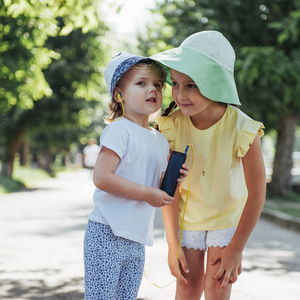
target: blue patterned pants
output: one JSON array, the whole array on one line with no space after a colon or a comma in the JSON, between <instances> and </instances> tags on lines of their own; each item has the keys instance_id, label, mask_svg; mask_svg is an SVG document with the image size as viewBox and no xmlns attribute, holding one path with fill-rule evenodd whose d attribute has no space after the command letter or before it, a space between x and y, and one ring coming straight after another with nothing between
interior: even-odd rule
<instances>
[{"instance_id":1,"label":"blue patterned pants","mask_svg":"<svg viewBox=\"0 0 300 300\"><path fill-rule=\"evenodd\" d=\"M85 300L135 300L137 296L142 279L145 260L145 248L142 244L120 237L115 236L109 226L99 223L89 221L87 227L84 240L84 254L85 276Z\"/></svg>"}]
</instances>

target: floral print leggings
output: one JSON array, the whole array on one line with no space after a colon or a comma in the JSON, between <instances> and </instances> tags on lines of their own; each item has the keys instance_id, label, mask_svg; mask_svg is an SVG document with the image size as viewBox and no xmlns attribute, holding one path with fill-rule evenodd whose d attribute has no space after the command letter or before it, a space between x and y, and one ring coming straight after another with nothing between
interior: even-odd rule
<instances>
[{"instance_id":1,"label":"floral print leggings","mask_svg":"<svg viewBox=\"0 0 300 300\"><path fill-rule=\"evenodd\" d=\"M142 279L145 260L145 247L141 244L121 237L115 236L109 226L99 223L89 221L87 227L84 239L84 254L85 276L85 300L135 300L137 296Z\"/></svg>"}]
</instances>

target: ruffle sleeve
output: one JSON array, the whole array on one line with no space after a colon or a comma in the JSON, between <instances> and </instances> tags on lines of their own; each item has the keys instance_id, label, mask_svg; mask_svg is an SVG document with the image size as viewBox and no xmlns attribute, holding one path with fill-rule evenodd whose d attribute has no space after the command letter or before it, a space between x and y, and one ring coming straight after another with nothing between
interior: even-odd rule
<instances>
[{"instance_id":1,"label":"ruffle sleeve","mask_svg":"<svg viewBox=\"0 0 300 300\"><path fill-rule=\"evenodd\" d=\"M238 157L244 157L248 151L256 136L258 132L261 138L264 134L264 127L263 123L256 121L252 120L248 120L244 125L242 128L237 146L237 152L236 152Z\"/></svg>"},{"instance_id":2,"label":"ruffle sleeve","mask_svg":"<svg viewBox=\"0 0 300 300\"><path fill-rule=\"evenodd\" d=\"M175 128L173 120L171 117L158 117L157 122L158 122L159 130L167 139L169 143L170 149L173 151L175 148Z\"/></svg>"}]
</instances>

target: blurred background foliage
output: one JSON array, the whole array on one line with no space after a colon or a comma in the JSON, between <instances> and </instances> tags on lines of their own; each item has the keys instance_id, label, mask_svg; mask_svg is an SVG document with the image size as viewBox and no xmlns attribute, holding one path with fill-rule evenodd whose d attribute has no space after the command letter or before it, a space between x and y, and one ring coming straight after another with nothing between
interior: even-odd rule
<instances>
[{"instance_id":1,"label":"blurred background foliage","mask_svg":"<svg viewBox=\"0 0 300 300\"><path fill-rule=\"evenodd\" d=\"M55 165L62 165L68 162L75 164L88 138L93 137L98 140L104 125L104 117L107 113L106 104L109 97L103 79L103 72L110 58L118 53L116 49L150 55L178 46L189 35L204 30L220 30L234 46L237 55L235 76L242 105L241 109L255 119L263 121L266 127L266 140L275 143L276 153L271 146L268 153L272 161L275 154L272 180L267 189L274 194L287 195L292 188L293 153L300 150L300 143L296 140L300 105L300 51L299 47L300 21L300 0L229 0L203 0L199 1L187 0L152 0L157 4L151 13L151 20L146 28L141 28L133 39L123 38L114 34L104 17L101 5L105 4L115 11L116 18L122 9L124 1L56 0L5 0L0 2L0 145L1 177L12 177L14 163L16 156L21 165L40 166L53 175ZM171 101L170 88L166 88L163 107Z\"/></svg>"},{"instance_id":2,"label":"blurred background foliage","mask_svg":"<svg viewBox=\"0 0 300 300\"><path fill-rule=\"evenodd\" d=\"M266 133L275 130L277 134L276 149L272 180L268 187L269 192L273 194L287 195L292 187L292 175L293 161L292 157L295 143L295 130L299 122L300 92L300 4L300 0L254 0L250 1L236 0L232 1L212 0L193 1L171 0L164 0L157 7L155 11L159 16L159 22L149 26L147 34L139 33L140 49L150 55L178 45L188 36L201 30L217 30L223 33L234 47L237 57L235 69L235 76L242 105L241 109L255 119L263 121L266 127Z\"/></svg>"},{"instance_id":3,"label":"blurred background foliage","mask_svg":"<svg viewBox=\"0 0 300 300\"><path fill-rule=\"evenodd\" d=\"M80 1L71 0L65 1L6 1L0 3L0 23L1 33L0 50L1 54L0 61L0 125L1 131L0 135L2 167L1 172L2 176L11 176L13 172L13 163L17 152L21 157L21 163L26 165L29 161L42 167L50 173L57 154L62 153L66 155L70 153L72 145L77 144L79 148L84 145L89 137L99 137L104 125L103 118L103 95L106 91L103 81L103 71L109 57L108 44L102 43L108 28L98 17L96 8L90 0Z\"/></svg>"}]
</instances>

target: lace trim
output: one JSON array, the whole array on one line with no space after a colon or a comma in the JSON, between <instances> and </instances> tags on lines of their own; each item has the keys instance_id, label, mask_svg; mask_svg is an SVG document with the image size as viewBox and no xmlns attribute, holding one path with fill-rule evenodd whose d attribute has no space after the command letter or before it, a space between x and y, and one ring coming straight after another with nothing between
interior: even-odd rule
<instances>
[{"instance_id":1,"label":"lace trim","mask_svg":"<svg viewBox=\"0 0 300 300\"><path fill-rule=\"evenodd\" d=\"M227 246L230 242L235 232L236 226L232 228L224 229L220 230L206 231L189 231L185 230L183 231L181 245L189 249L199 250L203 251L208 249L210 247L223 247ZM180 230L179 233L180 236Z\"/></svg>"},{"instance_id":2,"label":"lace trim","mask_svg":"<svg viewBox=\"0 0 300 300\"><path fill-rule=\"evenodd\" d=\"M206 250L206 242L205 244L206 238L206 231L188 231L184 230L182 234L182 237L181 246L190 249L199 250L203 251ZM180 236L180 232L179 230L179 234Z\"/></svg>"}]
</instances>

